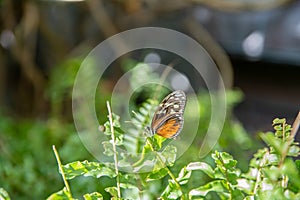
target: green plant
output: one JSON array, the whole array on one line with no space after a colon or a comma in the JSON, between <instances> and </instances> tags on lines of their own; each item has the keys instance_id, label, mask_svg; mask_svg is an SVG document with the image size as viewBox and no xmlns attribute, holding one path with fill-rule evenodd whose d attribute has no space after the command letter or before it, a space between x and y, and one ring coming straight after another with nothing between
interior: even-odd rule
<instances>
[{"instance_id":1,"label":"green plant","mask_svg":"<svg viewBox=\"0 0 300 200\"><path fill-rule=\"evenodd\" d=\"M82 61L80 58L70 58L54 69L51 74L48 89L45 94L48 98L50 105L49 112L50 116L46 119L48 113L43 113L43 118L29 118L25 119L20 117L10 116L1 109L0 110L0 186L7 191L12 199L44 199L57 189L57 186L60 182L60 178L55 169L56 164L50 148L53 143L60 149L61 157L67 157L71 160L92 159L92 156L84 149L74 126L70 121L71 111L71 101L72 87L76 73ZM79 178L71 182L73 188L76 192L80 193L87 190L101 190L96 179ZM81 152L76 150L82 148ZM99 103L105 109L103 104ZM102 96L105 92L101 92Z\"/></svg>"},{"instance_id":2,"label":"green plant","mask_svg":"<svg viewBox=\"0 0 300 200\"><path fill-rule=\"evenodd\" d=\"M248 172L244 173L237 166L237 162L229 153L216 151L212 155L215 167L205 162L201 161L191 162L180 168L179 172L174 173L177 148L167 144L166 139L156 135L145 138L141 157L132 156L130 160L117 150L117 148L122 148L126 149L126 143L124 139L124 135L125 131L121 129L119 117L111 112L109 104L107 103L109 121L104 124L107 140L102 143L105 150L104 154L109 157L112 157L111 162L104 163L84 161L77 161L64 165L58 162L61 174L64 177L65 187L60 191L51 195L48 199L75 199L68 185L67 180L82 176L91 176L99 179L103 187L105 192L94 192L82 195L86 199L101 199L108 193L111 198L116 199L141 199L146 198L151 199L160 197L162 199L216 199L300 199L300 165L298 160L295 161L290 158L295 157L299 155L299 144L294 139L300 123L300 112L292 128L284 119L276 119L272 122L276 133L268 132L260 135L264 142L270 146L258 150L254 155L250 162ZM143 128L148 119L144 106L136 116L137 121ZM196 177L199 179L206 176L206 182L201 184L194 181L195 177L191 174L199 174L200 171L202 176ZM109 183L100 180L105 177L109 177ZM133 171L130 172L123 170L129 168ZM141 170L148 168L152 170ZM145 156L148 152L150 155ZM187 184L190 182L194 184Z\"/></svg>"}]
</instances>

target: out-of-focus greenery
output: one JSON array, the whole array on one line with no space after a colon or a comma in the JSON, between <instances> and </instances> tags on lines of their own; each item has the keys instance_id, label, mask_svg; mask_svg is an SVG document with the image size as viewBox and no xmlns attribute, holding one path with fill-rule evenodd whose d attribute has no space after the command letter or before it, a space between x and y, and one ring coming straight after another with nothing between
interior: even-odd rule
<instances>
[{"instance_id":1,"label":"out-of-focus greenery","mask_svg":"<svg viewBox=\"0 0 300 200\"><path fill-rule=\"evenodd\" d=\"M44 199L62 184L61 179L57 174L57 165L51 147L54 143L59 148L62 158L69 161L93 158L84 148L77 134L73 123L71 110L72 106L71 99L73 82L82 60L78 58L72 58L67 60L52 70L49 82L48 89L45 94L49 100L51 111L48 119L17 119L0 114L0 148L1 152L0 157L0 186L7 190L12 199ZM83 179L81 180L74 180L73 185L80 194L83 191L92 191L101 189L94 179L91 180Z\"/></svg>"}]
</instances>

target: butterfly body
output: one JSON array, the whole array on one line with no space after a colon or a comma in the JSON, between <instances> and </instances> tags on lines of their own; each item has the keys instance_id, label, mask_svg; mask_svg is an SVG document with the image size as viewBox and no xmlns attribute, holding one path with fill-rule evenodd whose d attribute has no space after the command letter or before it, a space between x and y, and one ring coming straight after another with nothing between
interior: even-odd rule
<instances>
[{"instance_id":1,"label":"butterfly body","mask_svg":"<svg viewBox=\"0 0 300 200\"><path fill-rule=\"evenodd\" d=\"M177 136L179 134L183 127L184 120L183 115L186 103L186 96L184 92L180 90L176 90L165 97L159 105L154 114L151 123L150 132L151 130L152 135L157 134L163 137L168 138L173 138Z\"/></svg>"}]
</instances>

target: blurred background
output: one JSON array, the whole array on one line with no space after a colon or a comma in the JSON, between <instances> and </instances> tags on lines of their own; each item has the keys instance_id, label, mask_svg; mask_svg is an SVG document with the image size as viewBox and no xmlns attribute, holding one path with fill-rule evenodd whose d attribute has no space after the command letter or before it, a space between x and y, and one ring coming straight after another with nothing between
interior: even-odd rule
<instances>
[{"instance_id":1,"label":"blurred background","mask_svg":"<svg viewBox=\"0 0 300 200\"><path fill-rule=\"evenodd\" d=\"M229 107L228 126L225 125L225 131L244 133L243 137L255 138L258 131L271 130L272 120L276 117L285 117L290 124L298 112L300 105L300 1L284 0L169 0L160 1L156 0L44 0L29 1L0 0L1 19L0 24L0 173L0 186L9 192L12 198L23 199L28 197L45 198L62 187L62 184L51 148L52 143L58 146L62 159L66 162L83 159L93 159L83 147L79 140L72 122L72 86L78 69L82 61L89 52L102 41L119 32L134 28L147 26L164 27L182 32L198 41L210 55L220 70L227 90ZM149 51L129 54L117 60L106 74L100 94L106 98L98 99L97 110L101 113L106 113L105 103L119 77L134 63L143 62ZM101 190L95 180L73 180L77 192ZM173 57L163 52L156 52L162 63L167 65L173 61ZM106 114L99 118L99 123L106 122ZM226 150L226 138L224 140L222 147ZM254 144L247 147L250 152ZM187 73L191 73L186 67Z\"/></svg>"}]
</instances>

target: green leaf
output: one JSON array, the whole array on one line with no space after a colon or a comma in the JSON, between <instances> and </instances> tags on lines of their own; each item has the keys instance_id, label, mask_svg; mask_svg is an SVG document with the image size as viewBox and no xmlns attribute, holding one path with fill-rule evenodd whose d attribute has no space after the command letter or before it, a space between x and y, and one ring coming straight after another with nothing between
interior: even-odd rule
<instances>
[{"instance_id":1,"label":"green leaf","mask_svg":"<svg viewBox=\"0 0 300 200\"><path fill-rule=\"evenodd\" d=\"M268 154L264 156L264 165L262 166L261 167L273 165L274 166L278 165L280 157L279 155L272 153L270 154Z\"/></svg>"},{"instance_id":2,"label":"green leaf","mask_svg":"<svg viewBox=\"0 0 300 200\"><path fill-rule=\"evenodd\" d=\"M164 160L165 161L165 165L170 166L172 166L174 163L176 159L177 148L176 147L172 145L168 145L163 151L160 155L161 155L161 156Z\"/></svg>"},{"instance_id":3,"label":"green leaf","mask_svg":"<svg viewBox=\"0 0 300 200\"><path fill-rule=\"evenodd\" d=\"M192 171L186 169L186 167L185 167L183 168L182 168L179 174L177 179L176 179L180 185L184 185L185 184L189 181L191 174Z\"/></svg>"},{"instance_id":4,"label":"green leaf","mask_svg":"<svg viewBox=\"0 0 300 200\"><path fill-rule=\"evenodd\" d=\"M182 191L178 188L177 187L174 181L173 180L169 180L169 183L165 190L163 192L161 196L164 199L177 199L183 195Z\"/></svg>"},{"instance_id":5,"label":"green leaf","mask_svg":"<svg viewBox=\"0 0 300 200\"><path fill-rule=\"evenodd\" d=\"M291 146L290 147L288 152L288 156L292 156L295 157L299 156L300 149L299 146L293 145Z\"/></svg>"},{"instance_id":6,"label":"green leaf","mask_svg":"<svg viewBox=\"0 0 300 200\"><path fill-rule=\"evenodd\" d=\"M284 194L284 191L282 187L277 187L275 188L274 188L266 190L258 190L257 195L256 193L256 198L254 199L260 199L258 200L263 199L261 200L269 199L274 200L272 199L278 200L282 200L287 199Z\"/></svg>"},{"instance_id":7,"label":"green leaf","mask_svg":"<svg viewBox=\"0 0 300 200\"><path fill-rule=\"evenodd\" d=\"M182 196L183 192L182 194L182 191L177 189L178 190L172 190L167 197L169 199L177 199Z\"/></svg>"},{"instance_id":8,"label":"green leaf","mask_svg":"<svg viewBox=\"0 0 300 200\"><path fill-rule=\"evenodd\" d=\"M103 198L102 194L101 194L97 192L92 192L94 193L86 194L83 196L85 200L103 200Z\"/></svg>"},{"instance_id":9,"label":"green leaf","mask_svg":"<svg viewBox=\"0 0 300 200\"><path fill-rule=\"evenodd\" d=\"M264 149L259 149L254 155L250 162L249 166L255 168L259 168L264 166L260 166L265 163L262 163L261 160L264 156L265 158L265 154L269 153L269 152L268 148L262 148Z\"/></svg>"},{"instance_id":10,"label":"green leaf","mask_svg":"<svg viewBox=\"0 0 300 200\"><path fill-rule=\"evenodd\" d=\"M235 188L232 192L231 197L232 199L237 200L243 200L245 196L244 195L241 190Z\"/></svg>"},{"instance_id":11,"label":"green leaf","mask_svg":"<svg viewBox=\"0 0 300 200\"><path fill-rule=\"evenodd\" d=\"M108 156L113 156L114 155L113 146L111 142L109 141L103 141L102 143L104 150L104 152L103 153Z\"/></svg>"},{"instance_id":12,"label":"green leaf","mask_svg":"<svg viewBox=\"0 0 300 200\"><path fill-rule=\"evenodd\" d=\"M276 137L275 136L272 132L268 132L264 134L262 133L259 134L263 141L270 146L274 148L275 152L281 155L283 154L283 150L286 149L286 148L288 144L283 141L280 139Z\"/></svg>"},{"instance_id":13,"label":"green leaf","mask_svg":"<svg viewBox=\"0 0 300 200\"><path fill-rule=\"evenodd\" d=\"M292 159L286 159L283 164L282 169L282 173L286 174L289 178L289 179L296 187L300 188L300 177L299 172L296 165L293 161Z\"/></svg>"},{"instance_id":14,"label":"green leaf","mask_svg":"<svg viewBox=\"0 0 300 200\"><path fill-rule=\"evenodd\" d=\"M286 123L286 119L285 118L279 119L280 118L275 118L273 121L272 127L273 126L280 124L285 124ZM276 130L276 129L275 128L275 130Z\"/></svg>"},{"instance_id":15,"label":"green leaf","mask_svg":"<svg viewBox=\"0 0 300 200\"><path fill-rule=\"evenodd\" d=\"M251 196L247 196L243 199L246 200L254 200L255 198L252 194Z\"/></svg>"},{"instance_id":16,"label":"green leaf","mask_svg":"<svg viewBox=\"0 0 300 200\"><path fill-rule=\"evenodd\" d=\"M121 145L123 142L123 137L125 132L121 129L120 118L119 116L113 113L112 112L113 120L113 124L114 134L116 138L116 143L117 145ZM104 133L106 135L111 136L111 126L109 121L108 121L104 123L105 130Z\"/></svg>"},{"instance_id":17,"label":"green leaf","mask_svg":"<svg viewBox=\"0 0 300 200\"><path fill-rule=\"evenodd\" d=\"M278 167L272 166L269 168L263 168L262 171L264 173L265 177L266 177L272 181L276 182L277 180L278 182L278 178L282 176L281 172Z\"/></svg>"},{"instance_id":18,"label":"green leaf","mask_svg":"<svg viewBox=\"0 0 300 200\"><path fill-rule=\"evenodd\" d=\"M247 179L248 178L241 178L237 180L238 184L237 187L238 188L244 192L248 194L252 194L253 189L255 182L255 181Z\"/></svg>"},{"instance_id":19,"label":"green leaf","mask_svg":"<svg viewBox=\"0 0 300 200\"><path fill-rule=\"evenodd\" d=\"M134 166L133 171L133 172L137 173L139 172L152 171L154 167L155 162L157 162L155 157L154 154L149 154L151 155L147 154L149 155L145 158L146 157L142 157L142 159L138 161L138 164Z\"/></svg>"},{"instance_id":20,"label":"green leaf","mask_svg":"<svg viewBox=\"0 0 300 200\"><path fill-rule=\"evenodd\" d=\"M212 153L212 157L215 161L218 167L223 168L224 166L227 170L228 169L235 167L237 163L237 161L233 159L233 157L229 154L225 152L218 152L216 151L213 155Z\"/></svg>"},{"instance_id":21,"label":"green leaf","mask_svg":"<svg viewBox=\"0 0 300 200\"><path fill-rule=\"evenodd\" d=\"M103 176L107 176L111 178L115 177L116 176L115 171L105 165L97 162L91 162L85 161L79 162L81 161L77 161L62 166L67 179L72 179L78 176L83 176L81 175L88 176L92 176L98 178Z\"/></svg>"},{"instance_id":22,"label":"green leaf","mask_svg":"<svg viewBox=\"0 0 300 200\"><path fill-rule=\"evenodd\" d=\"M203 162L192 162L187 165L186 170L191 171L201 170L202 171L206 174L211 178L214 178L214 171L211 167L211 166Z\"/></svg>"},{"instance_id":23,"label":"green leaf","mask_svg":"<svg viewBox=\"0 0 300 200\"><path fill-rule=\"evenodd\" d=\"M236 185L237 183L237 178L238 178L240 174L240 170L236 168L237 161L233 159L233 157L229 154L225 152L220 152L216 151L212 156L214 158L216 165L217 163L217 169L213 172L215 172L215 177L217 177L221 179L225 179L230 183L233 185ZM221 172L221 174L218 174L218 172Z\"/></svg>"},{"instance_id":24,"label":"green leaf","mask_svg":"<svg viewBox=\"0 0 300 200\"><path fill-rule=\"evenodd\" d=\"M57 192L52 194L52 195L47 198L47 200L73 200L72 196L71 195L67 190L68 189L64 188L63 189Z\"/></svg>"},{"instance_id":25,"label":"green leaf","mask_svg":"<svg viewBox=\"0 0 300 200\"><path fill-rule=\"evenodd\" d=\"M0 188L0 199L3 200L10 200L9 193L8 195L7 191L2 188Z\"/></svg>"},{"instance_id":26,"label":"green leaf","mask_svg":"<svg viewBox=\"0 0 300 200\"><path fill-rule=\"evenodd\" d=\"M161 149L164 141L167 140L167 139L163 137L156 134L152 137L150 137L152 141L152 144L155 150L158 151Z\"/></svg>"},{"instance_id":27,"label":"green leaf","mask_svg":"<svg viewBox=\"0 0 300 200\"><path fill-rule=\"evenodd\" d=\"M156 170L152 172L147 176L146 181L149 181L158 180L164 177L168 174L168 170L165 166L165 168L161 168L158 170Z\"/></svg>"},{"instance_id":28,"label":"green leaf","mask_svg":"<svg viewBox=\"0 0 300 200\"><path fill-rule=\"evenodd\" d=\"M137 178L135 174L119 174L120 180L120 187L126 189L138 189L136 182L137 182Z\"/></svg>"},{"instance_id":29,"label":"green leaf","mask_svg":"<svg viewBox=\"0 0 300 200\"><path fill-rule=\"evenodd\" d=\"M300 173L300 160L296 160L295 163L298 170L299 175Z\"/></svg>"},{"instance_id":30,"label":"green leaf","mask_svg":"<svg viewBox=\"0 0 300 200\"><path fill-rule=\"evenodd\" d=\"M190 198L193 197L205 197L209 192L226 193L227 193L227 191L224 187L224 182L221 180L216 180L211 182L210 182L203 186L197 187L199 188L192 189L189 193Z\"/></svg>"},{"instance_id":31,"label":"green leaf","mask_svg":"<svg viewBox=\"0 0 300 200\"><path fill-rule=\"evenodd\" d=\"M237 178L239 177L238 174L237 174L234 172L227 171L227 181L231 183L232 185L236 185L237 183Z\"/></svg>"},{"instance_id":32,"label":"green leaf","mask_svg":"<svg viewBox=\"0 0 300 200\"><path fill-rule=\"evenodd\" d=\"M109 193L110 195L114 197L118 197L118 192L117 187L108 187L104 189L106 190L105 191Z\"/></svg>"}]
</instances>

